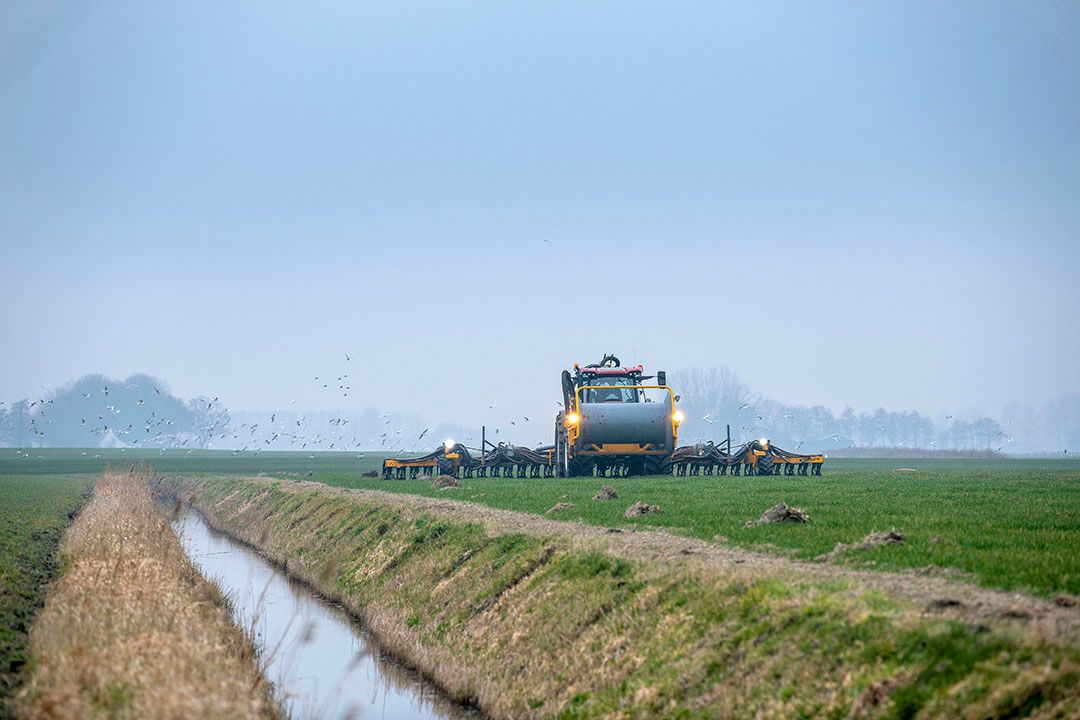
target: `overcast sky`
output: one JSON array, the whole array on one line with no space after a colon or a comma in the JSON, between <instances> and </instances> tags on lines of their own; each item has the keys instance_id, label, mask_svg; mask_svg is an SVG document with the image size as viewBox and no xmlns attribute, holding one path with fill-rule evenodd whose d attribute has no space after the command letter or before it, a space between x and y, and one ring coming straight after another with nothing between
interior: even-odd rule
<instances>
[{"instance_id":1,"label":"overcast sky","mask_svg":"<svg viewBox=\"0 0 1080 720\"><path fill-rule=\"evenodd\" d=\"M760 391L784 402L942 412L973 407L996 413L1009 400L1037 402L1080 389L1080 9L1078 3L904 3L503 3L331 4L84 2L6 2L0 8L0 399L27 397L91 371L122 377L141 370L164 378L178 395L218 394L230 407L334 409L371 405L475 424L531 413L551 422L561 368L611 352L654 369L727 364ZM349 398L313 378L351 378Z\"/></svg>"}]
</instances>

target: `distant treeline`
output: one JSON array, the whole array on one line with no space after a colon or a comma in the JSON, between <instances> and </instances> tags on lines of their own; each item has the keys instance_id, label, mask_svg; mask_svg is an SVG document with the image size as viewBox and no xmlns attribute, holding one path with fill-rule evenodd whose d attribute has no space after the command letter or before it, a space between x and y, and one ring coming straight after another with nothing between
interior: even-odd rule
<instances>
[{"instance_id":1,"label":"distant treeline","mask_svg":"<svg viewBox=\"0 0 1080 720\"><path fill-rule=\"evenodd\" d=\"M480 434L450 423L428 426L420 416L380 411L373 408L338 412L246 411L230 413L221 398L201 396L185 401L172 395L165 381L141 373L120 381L93 373L35 398L0 404L0 447L130 447L156 449L177 448L218 448L249 452L268 450L346 450L377 449L393 451L427 449L449 438L469 441Z\"/></svg>"},{"instance_id":2,"label":"distant treeline","mask_svg":"<svg viewBox=\"0 0 1080 720\"><path fill-rule=\"evenodd\" d=\"M929 417L914 411L890 411L883 408L859 413L849 406L838 415L827 407L788 405L768 398L743 383L733 371L725 367L687 369L669 373L669 381L682 395L681 405L687 416L679 439L688 442L724 439L726 426L730 423L733 443L765 436L784 449L795 451L819 451L861 448L895 449L911 456L913 449L954 450L1011 454L1062 451L1080 446L1080 394L1066 395L1039 408L1017 404L1010 405L1001 419L986 418L966 419L948 417L941 427Z\"/></svg>"},{"instance_id":3,"label":"distant treeline","mask_svg":"<svg viewBox=\"0 0 1080 720\"><path fill-rule=\"evenodd\" d=\"M153 448L179 447L206 448L213 435L228 424L229 418L218 398L198 397L186 402L173 396L163 380L144 374L136 374L124 380L116 380L92 373L58 389L45 392L38 397L0 405L0 445L20 447L130 447Z\"/></svg>"}]
</instances>

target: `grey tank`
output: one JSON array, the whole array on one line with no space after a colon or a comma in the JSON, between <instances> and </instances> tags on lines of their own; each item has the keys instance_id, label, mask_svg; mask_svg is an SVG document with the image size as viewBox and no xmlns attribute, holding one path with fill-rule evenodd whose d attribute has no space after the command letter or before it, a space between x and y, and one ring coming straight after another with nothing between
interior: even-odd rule
<instances>
[{"instance_id":1,"label":"grey tank","mask_svg":"<svg viewBox=\"0 0 1080 720\"><path fill-rule=\"evenodd\" d=\"M652 443L658 448L665 448L672 452L671 406L669 400L662 403L626 403L620 402L598 403L581 403L579 407L581 418L580 423L579 448L592 444L617 443Z\"/></svg>"}]
</instances>

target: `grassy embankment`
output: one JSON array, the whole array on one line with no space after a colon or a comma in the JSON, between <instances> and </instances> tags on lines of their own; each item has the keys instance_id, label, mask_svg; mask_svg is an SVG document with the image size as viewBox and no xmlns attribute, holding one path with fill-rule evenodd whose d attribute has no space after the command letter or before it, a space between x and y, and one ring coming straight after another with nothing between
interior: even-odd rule
<instances>
[{"instance_id":1,"label":"grassy embankment","mask_svg":"<svg viewBox=\"0 0 1080 720\"><path fill-rule=\"evenodd\" d=\"M47 585L56 577L60 565L58 550L64 531L92 483L92 479L83 477L21 476L0 476L0 718L10 717L9 698L17 686L27 657L26 646L29 629L35 615L44 602Z\"/></svg>"},{"instance_id":2,"label":"grassy embankment","mask_svg":"<svg viewBox=\"0 0 1080 720\"><path fill-rule=\"evenodd\" d=\"M456 697L473 700L494 717L798 717L1049 717L1080 713L1080 651L1011 632L939 618L845 578L827 582L798 574L757 574L738 565L709 566L692 562L648 563L600 552L564 533L496 533L448 514L305 485L290 487L268 480L172 478L163 486L182 495L192 494L212 522L265 551L273 559L362 617L389 650L418 667Z\"/></svg>"},{"instance_id":3,"label":"grassy embankment","mask_svg":"<svg viewBox=\"0 0 1080 720\"><path fill-rule=\"evenodd\" d=\"M31 663L26 681L15 703L18 716L28 718L273 718L280 714L258 668L253 644L230 620L224 596L195 570L164 516L154 504L143 478L130 474L106 474L98 483L90 500L72 523L62 546L66 568L54 585L30 634Z\"/></svg>"}]
</instances>

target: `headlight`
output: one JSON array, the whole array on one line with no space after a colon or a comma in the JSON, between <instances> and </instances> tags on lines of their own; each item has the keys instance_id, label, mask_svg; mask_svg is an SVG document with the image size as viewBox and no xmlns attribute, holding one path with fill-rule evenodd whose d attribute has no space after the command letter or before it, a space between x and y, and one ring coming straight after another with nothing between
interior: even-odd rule
<instances>
[{"instance_id":1,"label":"headlight","mask_svg":"<svg viewBox=\"0 0 1080 720\"><path fill-rule=\"evenodd\" d=\"M453 439L446 439L444 442L444 448L446 452L451 452L454 447L456 443Z\"/></svg>"},{"instance_id":2,"label":"headlight","mask_svg":"<svg viewBox=\"0 0 1080 720\"><path fill-rule=\"evenodd\" d=\"M758 441L759 445L760 445L764 448L768 447L769 441L767 438L760 438Z\"/></svg>"},{"instance_id":3,"label":"headlight","mask_svg":"<svg viewBox=\"0 0 1080 720\"><path fill-rule=\"evenodd\" d=\"M679 424L684 420L685 414L680 410L676 410L673 414L672 418L674 423Z\"/></svg>"},{"instance_id":4,"label":"headlight","mask_svg":"<svg viewBox=\"0 0 1080 720\"><path fill-rule=\"evenodd\" d=\"M568 425L576 425L580 420L579 414L575 412L572 412L566 415L565 422Z\"/></svg>"}]
</instances>

